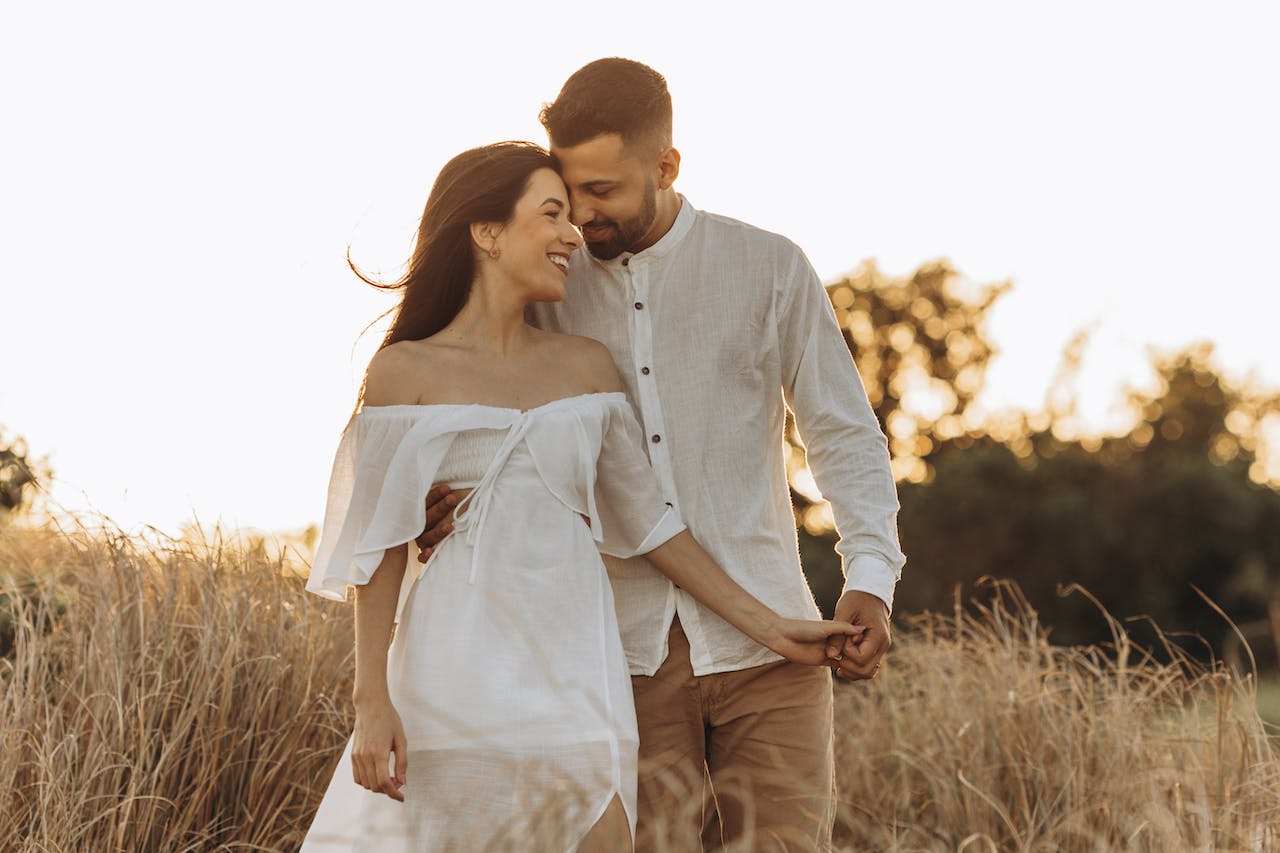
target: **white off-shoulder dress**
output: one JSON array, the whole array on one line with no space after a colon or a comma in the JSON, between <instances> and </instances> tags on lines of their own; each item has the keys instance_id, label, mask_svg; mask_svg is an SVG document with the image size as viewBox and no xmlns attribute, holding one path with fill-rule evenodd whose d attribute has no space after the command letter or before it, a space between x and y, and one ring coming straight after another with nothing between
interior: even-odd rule
<instances>
[{"instance_id":1,"label":"white off-shoulder dress","mask_svg":"<svg viewBox=\"0 0 1280 853\"><path fill-rule=\"evenodd\" d=\"M397 625L387 660L391 699L406 730L408 766L403 805L353 783L349 742L304 842L303 851L528 849L573 849L616 795L626 809L634 836L638 739L628 669L620 640L609 581L599 552L625 557L650 551L685 528L665 501L642 448L643 435L624 393L595 393L568 397L527 411L478 405L406 405L362 408L347 427L337 451L320 541L306 588L321 595L343 600L348 586L367 583L388 549L409 542L424 529L426 492L438 481L473 490L456 511L455 529L422 566L411 556L397 603Z\"/></svg>"}]
</instances>

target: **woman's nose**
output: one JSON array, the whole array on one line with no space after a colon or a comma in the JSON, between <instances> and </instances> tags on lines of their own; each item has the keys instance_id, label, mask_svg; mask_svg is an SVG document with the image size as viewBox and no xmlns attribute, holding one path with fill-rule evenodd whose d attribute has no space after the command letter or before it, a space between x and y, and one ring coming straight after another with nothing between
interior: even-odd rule
<instances>
[{"instance_id":1,"label":"woman's nose","mask_svg":"<svg viewBox=\"0 0 1280 853\"><path fill-rule=\"evenodd\" d=\"M560 238L565 244L577 249L582 245L582 238L577 228L572 225L569 225L561 230Z\"/></svg>"}]
</instances>

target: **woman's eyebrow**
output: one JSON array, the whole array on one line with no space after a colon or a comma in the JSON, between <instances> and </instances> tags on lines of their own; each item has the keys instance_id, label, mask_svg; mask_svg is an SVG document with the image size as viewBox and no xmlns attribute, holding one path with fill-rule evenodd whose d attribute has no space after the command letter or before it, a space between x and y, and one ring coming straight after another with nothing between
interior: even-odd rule
<instances>
[{"instance_id":1,"label":"woman's eyebrow","mask_svg":"<svg viewBox=\"0 0 1280 853\"><path fill-rule=\"evenodd\" d=\"M565 208L565 202L559 199L552 197L546 198L542 204L554 204L561 208Z\"/></svg>"}]
</instances>

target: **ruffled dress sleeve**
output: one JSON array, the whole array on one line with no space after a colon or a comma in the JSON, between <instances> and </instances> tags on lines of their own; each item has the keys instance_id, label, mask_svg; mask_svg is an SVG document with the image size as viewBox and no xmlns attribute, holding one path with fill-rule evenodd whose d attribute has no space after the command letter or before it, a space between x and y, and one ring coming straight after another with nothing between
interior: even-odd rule
<instances>
[{"instance_id":1,"label":"ruffled dress sleeve","mask_svg":"<svg viewBox=\"0 0 1280 853\"><path fill-rule=\"evenodd\" d=\"M406 448L406 440L420 421L409 406L365 408L355 415L342 435L334 460L319 541L307 585L307 590L339 601L346 597L347 586L367 584L383 558L386 549L414 539L425 523L425 492L419 512L413 512L415 488L402 477L394 477L396 457ZM436 436L435 448L442 460L453 434ZM387 493L390 478L404 494ZM410 533L415 515L423 519Z\"/></svg>"},{"instance_id":2,"label":"ruffled dress sleeve","mask_svg":"<svg viewBox=\"0 0 1280 853\"><path fill-rule=\"evenodd\" d=\"M643 433L630 405L621 393L605 407L601 427L601 440L590 501L594 507L590 517L600 552L619 558L626 558L650 552L684 530L686 526L672 506L665 502L656 476L644 451Z\"/></svg>"},{"instance_id":3,"label":"ruffled dress sleeve","mask_svg":"<svg viewBox=\"0 0 1280 853\"><path fill-rule=\"evenodd\" d=\"M319 542L306 589L322 596L342 601L348 586L367 583L383 559L386 550L414 540L426 525L425 497L457 433L470 428L505 429L511 415L472 407L455 407L435 409L406 405L364 408L356 414L343 433L334 461ZM412 559L405 581L411 583L420 566Z\"/></svg>"},{"instance_id":4,"label":"ruffled dress sleeve","mask_svg":"<svg viewBox=\"0 0 1280 853\"><path fill-rule=\"evenodd\" d=\"M665 502L656 476L643 449L642 432L626 396L620 392L603 392L574 398L574 404L547 409L540 413L528 436L529 447L546 488L572 511L586 517L599 552L621 558L636 556L653 550L686 528L676 511Z\"/></svg>"}]
</instances>

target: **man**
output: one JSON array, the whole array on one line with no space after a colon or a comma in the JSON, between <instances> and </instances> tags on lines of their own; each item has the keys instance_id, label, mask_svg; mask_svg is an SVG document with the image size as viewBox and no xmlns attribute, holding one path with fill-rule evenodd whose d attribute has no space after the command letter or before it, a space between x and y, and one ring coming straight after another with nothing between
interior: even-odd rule
<instances>
[{"instance_id":1,"label":"man","mask_svg":"<svg viewBox=\"0 0 1280 853\"><path fill-rule=\"evenodd\" d=\"M818 614L801 569L783 454L785 407L791 406L819 487L833 506L846 585L833 616L868 628L860 640L829 650L847 679L872 678L890 642L888 616L903 561L896 533L897 498L886 446L820 281L801 251L785 238L695 208L674 190L681 159L672 142L671 100L663 76L639 63L617 58L594 61L576 72L540 115L570 194L573 223L580 227L588 252L574 253L564 302L535 305L530 319L542 328L595 338L610 348L648 440L647 449L664 494L705 547L739 583L783 616L809 618ZM638 849L645 850L659 833L677 851L700 848L704 777L710 777L724 843L746 842L754 849L812 850L829 845L833 810L831 674L787 662L731 627L639 559L607 560L634 688L641 743ZM444 500L428 515L430 528L448 509ZM444 534L442 526L418 541L428 547Z\"/></svg>"}]
</instances>

